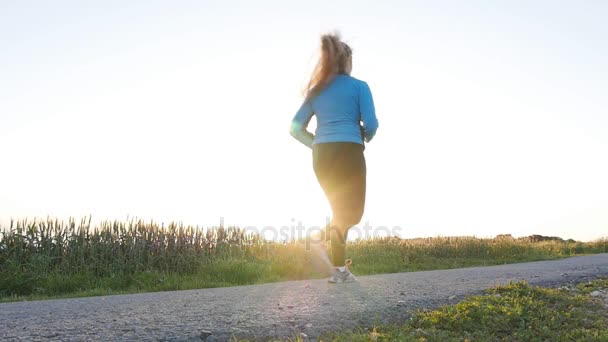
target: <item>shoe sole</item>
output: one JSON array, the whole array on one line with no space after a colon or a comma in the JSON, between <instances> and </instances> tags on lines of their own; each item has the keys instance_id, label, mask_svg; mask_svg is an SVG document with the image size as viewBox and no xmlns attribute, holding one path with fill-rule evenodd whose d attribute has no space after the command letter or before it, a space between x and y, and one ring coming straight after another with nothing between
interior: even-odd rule
<instances>
[{"instance_id":1,"label":"shoe sole","mask_svg":"<svg viewBox=\"0 0 608 342\"><path fill-rule=\"evenodd\" d=\"M338 281L333 281L330 279L327 280L327 282L331 284L348 283L357 282L357 281L356 277L355 279L342 280Z\"/></svg>"}]
</instances>

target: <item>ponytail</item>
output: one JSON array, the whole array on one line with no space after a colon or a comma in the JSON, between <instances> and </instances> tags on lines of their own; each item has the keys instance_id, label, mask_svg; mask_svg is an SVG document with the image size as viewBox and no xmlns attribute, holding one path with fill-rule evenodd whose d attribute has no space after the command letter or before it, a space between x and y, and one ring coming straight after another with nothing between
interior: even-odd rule
<instances>
[{"instance_id":1,"label":"ponytail","mask_svg":"<svg viewBox=\"0 0 608 342\"><path fill-rule=\"evenodd\" d=\"M319 94L334 78L337 74L345 72L347 63L352 54L350 47L346 43L342 42L338 33L334 34L325 34L321 36L321 52L319 60L316 65L306 88L305 89L305 95L307 101L311 100Z\"/></svg>"}]
</instances>

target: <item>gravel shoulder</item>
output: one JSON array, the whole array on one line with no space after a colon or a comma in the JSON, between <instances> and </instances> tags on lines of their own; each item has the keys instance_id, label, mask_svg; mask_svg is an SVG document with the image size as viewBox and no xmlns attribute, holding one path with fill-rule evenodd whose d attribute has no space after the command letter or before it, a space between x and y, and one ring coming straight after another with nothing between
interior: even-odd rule
<instances>
[{"instance_id":1,"label":"gravel shoulder","mask_svg":"<svg viewBox=\"0 0 608 342\"><path fill-rule=\"evenodd\" d=\"M389 274L359 277L359 283L335 285L329 284L324 280L308 280L235 287L54 300L7 303L0 303L0 340L34 340L89 341L105 340L136 341L224 341L233 336L248 338L292 337L304 333L312 339L327 331L338 331L400 321L410 316L411 311L420 308L431 308L457 302L468 295L479 293L488 288L513 281L527 280L531 285L560 286L608 275L608 253L556 260L485 267Z\"/></svg>"}]
</instances>

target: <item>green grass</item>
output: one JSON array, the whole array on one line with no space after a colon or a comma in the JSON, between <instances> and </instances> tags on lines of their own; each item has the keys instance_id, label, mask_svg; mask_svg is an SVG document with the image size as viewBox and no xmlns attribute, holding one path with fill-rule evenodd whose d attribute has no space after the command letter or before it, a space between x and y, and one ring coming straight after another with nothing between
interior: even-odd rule
<instances>
[{"instance_id":1,"label":"green grass","mask_svg":"<svg viewBox=\"0 0 608 342\"><path fill-rule=\"evenodd\" d=\"M418 311L413 314L410 320L397 325L376 327L368 331L341 333L337 332L327 334L320 339L326 341L608 341L608 309L602 298L593 298L588 295L593 291L608 288L608 277L591 282L579 284L576 289L554 289L532 286L523 281L493 288L482 295L469 297L455 305L447 305L435 310Z\"/></svg>"},{"instance_id":2,"label":"green grass","mask_svg":"<svg viewBox=\"0 0 608 342\"><path fill-rule=\"evenodd\" d=\"M307 249L304 241L279 243L263 240L236 227L203 229L174 223L165 226L143 221L117 222L104 222L92 228L89 220L61 222L57 220L12 222L9 228L0 228L0 301L55 298L217 287L325 277L327 273L318 255ZM354 259L353 272L358 275L490 265L527 261L556 259L575 255L608 252L608 238L588 243L557 239L545 241L537 237L518 239L507 237L484 239L469 237L437 237L405 240L394 238L373 239L351 242L347 248L347 257Z\"/></svg>"}]
</instances>

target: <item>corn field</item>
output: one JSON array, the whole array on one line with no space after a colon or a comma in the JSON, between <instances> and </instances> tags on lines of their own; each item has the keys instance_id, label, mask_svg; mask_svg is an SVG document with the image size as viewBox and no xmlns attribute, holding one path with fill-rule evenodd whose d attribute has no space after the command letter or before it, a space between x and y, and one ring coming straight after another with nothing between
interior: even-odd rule
<instances>
[{"instance_id":1,"label":"corn field","mask_svg":"<svg viewBox=\"0 0 608 342\"><path fill-rule=\"evenodd\" d=\"M103 276L116 273L130 273L151 270L182 273L194 272L199 265L214 258L244 258L257 254L264 243L257 235L245 234L243 230L235 227L205 229L173 223L166 226L150 222L137 221L121 222L102 222L99 226L91 227L90 218L81 220L79 224L72 218L66 223L56 220L11 222L9 229L2 232L0 243L0 265L11 263L24 267L33 262L43 264L45 269L67 273L90 272L98 276Z\"/></svg>"},{"instance_id":2,"label":"corn field","mask_svg":"<svg viewBox=\"0 0 608 342\"><path fill-rule=\"evenodd\" d=\"M140 220L103 222L92 227L90 217L77 221L71 218L66 222L55 219L11 221L10 227L0 227L0 298L9 296L76 291L98 286L132 288L138 274L156 275L154 289L177 289L186 286L177 281L174 285L160 284L167 274L205 278L191 286L221 286L318 277L325 275L314 261L319 258L309 251L302 240L280 243L268 241L237 227L215 227L206 229L175 223L164 225ZM571 241L539 241L523 238L506 238L482 239L471 237L446 237L406 239L391 237L350 242L346 252L354 261L353 270L358 274L368 274L495 264L511 262L549 259L573 255L608 252L608 238L586 243ZM109 278L125 280L117 284L105 285L100 281ZM151 290L144 280L138 281L137 290Z\"/></svg>"}]
</instances>

